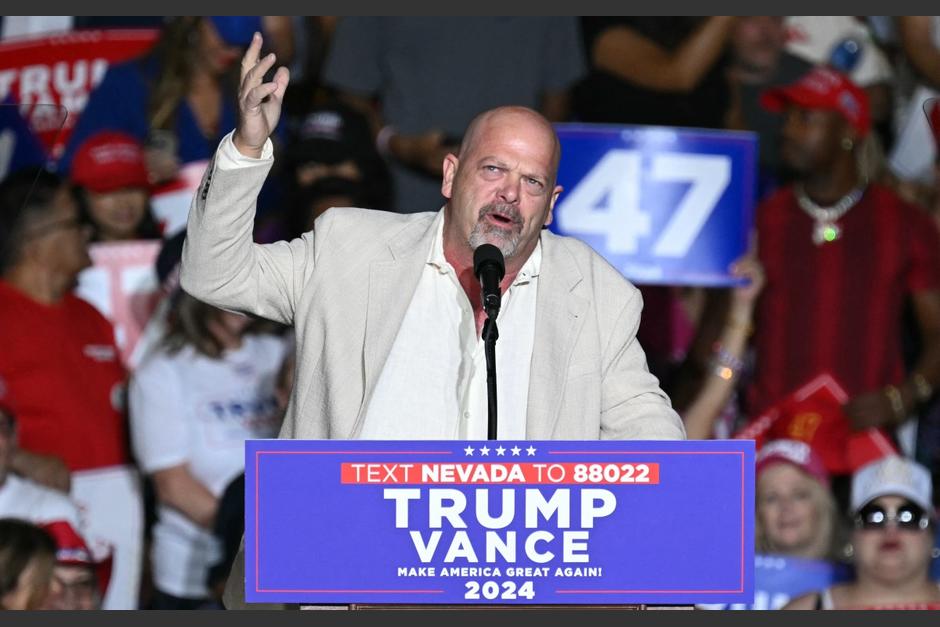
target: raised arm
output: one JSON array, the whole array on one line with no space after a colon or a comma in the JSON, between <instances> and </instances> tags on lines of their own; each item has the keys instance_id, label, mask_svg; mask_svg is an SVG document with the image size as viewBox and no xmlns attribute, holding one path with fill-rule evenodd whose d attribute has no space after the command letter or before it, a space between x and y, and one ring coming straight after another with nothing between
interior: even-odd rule
<instances>
[{"instance_id":1,"label":"raised arm","mask_svg":"<svg viewBox=\"0 0 940 627\"><path fill-rule=\"evenodd\" d=\"M687 433L688 439L710 439L717 419L725 408L737 384L745 355L753 321L754 307L765 282L764 272L754 251L734 264L731 270L735 275L748 278L750 283L734 289L723 329L712 349L709 362L706 367L705 378L695 396L686 408L680 408Z\"/></svg>"},{"instance_id":2,"label":"raised arm","mask_svg":"<svg viewBox=\"0 0 940 627\"><path fill-rule=\"evenodd\" d=\"M693 90L716 62L727 44L735 19L730 16L713 16L707 20L674 51L667 50L646 37L624 26L613 27L606 30L596 39L590 52L593 64L599 68L642 87L659 91L685 93Z\"/></svg>"},{"instance_id":3,"label":"raised arm","mask_svg":"<svg viewBox=\"0 0 940 627\"><path fill-rule=\"evenodd\" d=\"M934 42L931 25L932 17L928 16L898 16L897 23L902 49L910 62L924 80L931 86L935 88L940 87L940 50Z\"/></svg>"},{"instance_id":4,"label":"raised arm","mask_svg":"<svg viewBox=\"0 0 940 627\"><path fill-rule=\"evenodd\" d=\"M242 80L238 97L238 123L234 133L224 139L208 168L199 189L194 195L189 217L181 267L181 286L190 294L215 306L250 313L283 323L290 323L300 290L313 266L313 238L310 233L295 241L261 245L253 244L253 228L257 197L273 161L270 137L277 124L289 76L287 68L279 67L272 82L263 83L263 75L275 64L274 53L258 59L263 38L256 33L240 65Z\"/></svg>"}]
</instances>

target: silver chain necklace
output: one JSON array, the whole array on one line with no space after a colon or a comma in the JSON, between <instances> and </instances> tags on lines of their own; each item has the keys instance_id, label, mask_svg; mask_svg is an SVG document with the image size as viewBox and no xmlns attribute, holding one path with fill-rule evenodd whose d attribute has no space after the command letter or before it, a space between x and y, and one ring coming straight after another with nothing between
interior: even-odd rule
<instances>
[{"instance_id":1,"label":"silver chain necklace","mask_svg":"<svg viewBox=\"0 0 940 627\"><path fill-rule=\"evenodd\" d=\"M840 238L842 234L842 229L836 222L849 211L861 198L864 193L867 181L852 190L832 205L827 207L821 207L809 198L801 184L795 185L795 195L800 208L814 219L812 238L815 245L819 246L825 243L834 241Z\"/></svg>"}]
</instances>

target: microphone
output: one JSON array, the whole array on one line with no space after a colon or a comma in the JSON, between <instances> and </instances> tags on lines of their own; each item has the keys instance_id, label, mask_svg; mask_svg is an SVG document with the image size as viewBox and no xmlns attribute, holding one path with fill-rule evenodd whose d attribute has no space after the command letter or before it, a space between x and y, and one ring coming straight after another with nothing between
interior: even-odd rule
<instances>
[{"instance_id":1,"label":"microphone","mask_svg":"<svg viewBox=\"0 0 940 627\"><path fill-rule=\"evenodd\" d=\"M495 321L501 306L501 292L499 284L505 274L505 266L503 254L497 247L491 244L482 244L474 250L474 274L481 283L483 307L487 315L491 320Z\"/></svg>"}]
</instances>

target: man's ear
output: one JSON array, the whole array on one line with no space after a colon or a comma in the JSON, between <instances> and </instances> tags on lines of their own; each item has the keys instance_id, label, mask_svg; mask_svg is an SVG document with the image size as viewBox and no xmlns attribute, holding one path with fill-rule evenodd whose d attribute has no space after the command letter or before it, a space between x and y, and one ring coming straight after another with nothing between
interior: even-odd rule
<instances>
[{"instance_id":1,"label":"man's ear","mask_svg":"<svg viewBox=\"0 0 940 627\"><path fill-rule=\"evenodd\" d=\"M453 185L459 165L459 160L457 156L449 153L445 156L443 164L443 174L441 191L443 196L449 200L452 196Z\"/></svg>"},{"instance_id":2,"label":"man's ear","mask_svg":"<svg viewBox=\"0 0 940 627\"><path fill-rule=\"evenodd\" d=\"M841 134L841 142L843 149L850 150L853 148L860 146L862 139L853 125L849 123L846 119L842 118Z\"/></svg>"},{"instance_id":3,"label":"man's ear","mask_svg":"<svg viewBox=\"0 0 940 627\"><path fill-rule=\"evenodd\" d=\"M563 191L563 187L559 185L556 185L552 192L549 204L549 208L544 222L543 227L547 227L552 223L553 219L553 210L558 198Z\"/></svg>"}]
</instances>

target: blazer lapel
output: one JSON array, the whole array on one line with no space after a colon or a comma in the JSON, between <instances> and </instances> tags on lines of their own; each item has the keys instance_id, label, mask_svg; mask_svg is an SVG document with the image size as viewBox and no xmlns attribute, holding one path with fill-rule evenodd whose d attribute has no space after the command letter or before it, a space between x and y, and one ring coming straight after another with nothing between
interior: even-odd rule
<instances>
[{"instance_id":1,"label":"blazer lapel","mask_svg":"<svg viewBox=\"0 0 940 627\"><path fill-rule=\"evenodd\" d=\"M577 294L577 286L582 282L582 276L564 243L549 233L542 236L543 260L539 278L535 325L535 338L530 369L526 431L527 440L550 440L557 423L571 356L582 328L589 305L588 301Z\"/></svg>"},{"instance_id":2,"label":"blazer lapel","mask_svg":"<svg viewBox=\"0 0 940 627\"><path fill-rule=\"evenodd\" d=\"M400 233L388 242L389 255L386 259L373 261L370 267L369 286L363 357L364 378L363 399L350 438L358 437L378 377L388 357L415 291L426 261L429 248L434 237L437 221L432 219L430 223L420 222Z\"/></svg>"}]
</instances>

